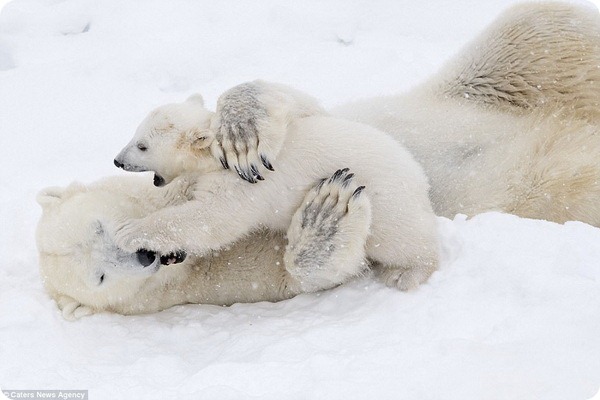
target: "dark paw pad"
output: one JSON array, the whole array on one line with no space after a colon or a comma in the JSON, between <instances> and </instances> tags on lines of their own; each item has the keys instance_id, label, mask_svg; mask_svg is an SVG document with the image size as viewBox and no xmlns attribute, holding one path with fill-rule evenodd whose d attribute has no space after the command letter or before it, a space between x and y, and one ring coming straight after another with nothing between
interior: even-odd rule
<instances>
[{"instance_id":1,"label":"dark paw pad","mask_svg":"<svg viewBox=\"0 0 600 400\"><path fill-rule=\"evenodd\" d=\"M160 259L161 264L166 265L176 264L179 263L183 262L186 258L187 255L185 251L177 251L177 252L164 255L161 256Z\"/></svg>"}]
</instances>

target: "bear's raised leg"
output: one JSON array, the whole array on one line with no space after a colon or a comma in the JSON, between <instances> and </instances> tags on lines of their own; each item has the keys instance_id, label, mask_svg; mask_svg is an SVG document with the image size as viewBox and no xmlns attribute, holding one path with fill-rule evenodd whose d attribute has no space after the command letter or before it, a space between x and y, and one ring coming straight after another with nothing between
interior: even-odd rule
<instances>
[{"instance_id":1,"label":"bear's raised leg","mask_svg":"<svg viewBox=\"0 0 600 400\"><path fill-rule=\"evenodd\" d=\"M225 169L233 168L241 178L251 183L263 180L260 170L264 167L270 170L274 169L271 163L275 161L283 143L289 122L296 118L326 113L314 98L285 85L257 80L238 85L228 90L218 99L217 110L211 124L211 129L215 134L215 139L211 145L211 152Z\"/></svg>"},{"instance_id":2,"label":"bear's raised leg","mask_svg":"<svg viewBox=\"0 0 600 400\"><path fill-rule=\"evenodd\" d=\"M363 273L369 267L365 258L365 245L371 221L371 205L366 195L362 192L365 186L357 186L353 181L353 175L346 169L339 170L330 178L324 179L307 194L302 205L294 215L287 233L288 241L284 258L285 266L292 278L296 280L303 292L312 292L330 288L345 282L351 278Z\"/></svg>"}]
</instances>

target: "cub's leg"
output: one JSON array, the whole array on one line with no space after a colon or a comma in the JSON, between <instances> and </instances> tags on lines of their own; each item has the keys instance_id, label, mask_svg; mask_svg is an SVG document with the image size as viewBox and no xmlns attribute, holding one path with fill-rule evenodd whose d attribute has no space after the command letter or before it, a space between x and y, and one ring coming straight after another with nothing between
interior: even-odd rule
<instances>
[{"instance_id":1,"label":"cub's leg","mask_svg":"<svg viewBox=\"0 0 600 400\"><path fill-rule=\"evenodd\" d=\"M365 257L365 245L371 221L371 205L366 195L362 193L364 186L357 186L353 181L353 175L346 169L339 170L330 178L324 179L307 194L302 205L294 215L287 233L288 241L284 258L285 266L292 278L296 280L303 292L311 292L334 287L364 272L368 267Z\"/></svg>"}]
</instances>

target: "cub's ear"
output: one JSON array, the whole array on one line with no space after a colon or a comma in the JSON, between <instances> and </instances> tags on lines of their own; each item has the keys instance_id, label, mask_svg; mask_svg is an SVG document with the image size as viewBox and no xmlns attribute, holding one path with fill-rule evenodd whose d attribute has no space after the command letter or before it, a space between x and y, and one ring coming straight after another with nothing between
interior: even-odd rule
<instances>
[{"instance_id":1,"label":"cub's ear","mask_svg":"<svg viewBox=\"0 0 600 400\"><path fill-rule=\"evenodd\" d=\"M65 199L71 196L72 194L83 191L86 189L85 185L75 182L66 187L59 187L55 186L46 188L42 190L37 194L36 199L37 203L44 209L60 203Z\"/></svg>"},{"instance_id":2,"label":"cub's ear","mask_svg":"<svg viewBox=\"0 0 600 400\"><path fill-rule=\"evenodd\" d=\"M185 133L183 140L185 144L189 146L194 153L210 146L214 138L212 130L206 129L194 129Z\"/></svg>"},{"instance_id":3,"label":"cub's ear","mask_svg":"<svg viewBox=\"0 0 600 400\"><path fill-rule=\"evenodd\" d=\"M198 105L204 106L204 101L202 95L196 93L187 98L186 102L190 102L200 104Z\"/></svg>"}]
</instances>

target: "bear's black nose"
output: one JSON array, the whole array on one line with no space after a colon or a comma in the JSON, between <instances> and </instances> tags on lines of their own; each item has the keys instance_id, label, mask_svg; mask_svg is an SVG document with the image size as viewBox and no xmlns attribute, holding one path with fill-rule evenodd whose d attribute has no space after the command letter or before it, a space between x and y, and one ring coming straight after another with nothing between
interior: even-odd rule
<instances>
[{"instance_id":1,"label":"bear's black nose","mask_svg":"<svg viewBox=\"0 0 600 400\"><path fill-rule=\"evenodd\" d=\"M150 251L143 249L141 249L136 252L138 261L139 261L142 266L146 267L153 264L156 259L156 253L152 251Z\"/></svg>"},{"instance_id":2,"label":"bear's black nose","mask_svg":"<svg viewBox=\"0 0 600 400\"><path fill-rule=\"evenodd\" d=\"M121 163L115 159L114 162L115 166L119 168L124 169L124 165L125 164Z\"/></svg>"}]
</instances>

